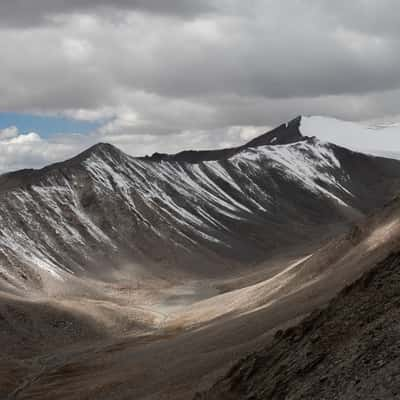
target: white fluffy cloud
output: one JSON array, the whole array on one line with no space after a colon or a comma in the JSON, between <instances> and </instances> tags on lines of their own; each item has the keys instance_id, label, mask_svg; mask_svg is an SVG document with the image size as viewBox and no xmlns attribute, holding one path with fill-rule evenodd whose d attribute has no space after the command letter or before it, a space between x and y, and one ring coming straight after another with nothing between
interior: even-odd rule
<instances>
[{"instance_id":1,"label":"white fluffy cloud","mask_svg":"<svg viewBox=\"0 0 400 400\"><path fill-rule=\"evenodd\" d=\"M8 140L17 136L18 136L18 128L14 126L13 126L0 130L0 141L4 142L2 141Z\"/></svg>"},{"instance_id":2,"label":"white fluffy cloud","mask_svg":"<svg viewBox=\"0 0 400 400\"><path fill-rule=\"evenodd\" d=\"M20 133L16 127L10 127L0 131L0 173L30 167L41 167L50 162L58 161L71 156L77 151L82 150L85 145L85 141L69 136L62 140L54 141L42 139L39 134L34 132L24 133Z\"/></svg>"}]
</instances>

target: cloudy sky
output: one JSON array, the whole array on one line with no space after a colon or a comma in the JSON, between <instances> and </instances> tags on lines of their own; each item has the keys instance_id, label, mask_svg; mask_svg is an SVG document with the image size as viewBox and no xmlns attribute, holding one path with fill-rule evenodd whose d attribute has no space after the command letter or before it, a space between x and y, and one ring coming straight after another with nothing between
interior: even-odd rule
<instances>
[{"instance_id":1,"label":"cloudy sky","mask_svg":"<svg viewBox=\"0 0 400 400\"><path fill-rule=\"evenodd\" d=\"M398 22L400 4L399 0L252 0L247 2L234 0L1 0L0 5L0 172L27 166L35 167L70 156L95 142L104 141L113 143L130 154L141 155L158 151L171 152L186 148L222 147L239 143L299 114L328 115L351 121L399 119L400 89L400 26Z\"/></svg>"}]
</instances>

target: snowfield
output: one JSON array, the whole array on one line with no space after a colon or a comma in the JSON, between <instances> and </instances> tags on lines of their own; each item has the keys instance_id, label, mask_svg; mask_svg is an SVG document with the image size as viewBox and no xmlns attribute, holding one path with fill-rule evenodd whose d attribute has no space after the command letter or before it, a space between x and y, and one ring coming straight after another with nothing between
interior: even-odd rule
<instances>
[{"instance_id":1,"label":"snowfield","mask_svg":"<svg viewBox=\"0 0 400 400\"><path fill-rule=\"evenodd\" d=\"M396 122L379 124L367 124L345 121L333 118L320 116L301 117L301 123L300 130L303 135L312 137L314 136L323 141L330 142L354 150L385 157L400 159L400 123Z\"/></svg>"}]
</instances>

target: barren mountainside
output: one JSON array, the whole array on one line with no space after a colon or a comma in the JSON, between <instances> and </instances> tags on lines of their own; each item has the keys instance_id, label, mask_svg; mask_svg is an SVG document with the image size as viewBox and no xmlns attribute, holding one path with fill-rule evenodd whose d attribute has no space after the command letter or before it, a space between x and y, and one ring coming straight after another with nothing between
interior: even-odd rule
<instances>
[{"instance_id":1,"label":"barren mountainside","mask_svg":"<svg viewBox=\"0 0 400 400\"><path fill-rule=\"evenodd\" d=\"M169 268L193 276L217 276L236 268L255 264L285 247L308 241L311 236L325 237L335 231L338 225L352 221L385 203L394 193L400 174L400 164L396 161L364 155L302 136L298 129L298 119L256 139L224 158L212 161L187 162L171 155L167 160L132 158L110 145L100 143L73 159L38 170L25 170L0 176L0 224L0 284L7 289L34 287L46 290L46 282L67 280L72 275L96 275L108 279L119 266L134 261L165 272Z\"/></svg>"},{"instance_id":2,"label":"barren mountainside","mask_svg":"<svg viewBox=\"0 0 400 400\"><path fill-rule=\"evenodd\" d=\"M12 399L105 399L185 400L196 395L208 399L361 398L371 392L378 398L389 398L397 386L393 338L396 339L396 281L400 235L398 195L400 184L400 161L359 153L321 140L303 131L302 118L298 118L235 148L204 151L186 151L173 155L157 153L150 157L133 158L110 144L99 143L73 158L38 170L23 170L0 175L0 343L4 346L0 359L0 397ZM378 264L377 270L338 296L325 311L309 316L318 307L322 308L343 289ZM366 390L357 391L361 381ZM386 350L393 347L392 357Z\"/></svg>"},{"instance_id":3,"label":"barren mountainside","mask_svg":"<svg viewBox=\"0 0 400 400\"><path fill-rule=\"evenodd\" d=\"M224 379L220 380L209 392L195 396L196 400L210 400L307 399L340 399L344 400L365 399L397 399L400 395L399 337L400 267L400 256L398 252L391 254L355 282L344 289L324 310L315 312L298 325L285 330L279 330L275 335L275 339L264 350L250 355L236 364Z\"/></svg>"}]
</instances>

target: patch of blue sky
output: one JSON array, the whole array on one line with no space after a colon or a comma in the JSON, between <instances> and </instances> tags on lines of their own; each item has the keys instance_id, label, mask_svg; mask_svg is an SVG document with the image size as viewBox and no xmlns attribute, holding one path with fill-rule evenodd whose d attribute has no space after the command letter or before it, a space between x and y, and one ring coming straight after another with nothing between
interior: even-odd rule
<instances>
[{"instance_id":1,"label":"patch of blue sky","mask_svg":"<svg viewBox=\"0 0 400 400\"><path fill-rule=\"evenodd\" d=\"M61 116L46 116L27 114L3 112L0 112L0 130L13 126L17 127L20 133L36 132L44 138L50 138L51 136L63 133L73 133L86 134L94 131L105 122L103 121L94 122L77 120Z\"/></svg>"}]
</instances>

